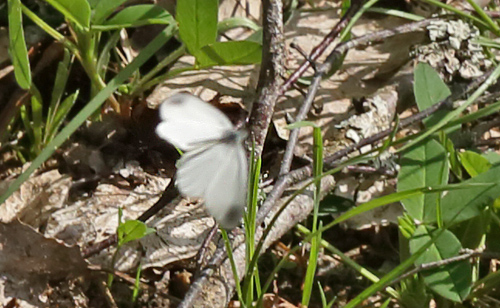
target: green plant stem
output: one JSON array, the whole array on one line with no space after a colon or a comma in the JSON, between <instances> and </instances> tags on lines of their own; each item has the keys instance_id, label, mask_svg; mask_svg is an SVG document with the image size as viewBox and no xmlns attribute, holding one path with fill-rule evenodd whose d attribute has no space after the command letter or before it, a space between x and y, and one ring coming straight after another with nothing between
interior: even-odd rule
<instances>
[{"instance_id":1,"label":"green plant stem","mask_svg":"<svg viewBox=\"0 0 500 308\"><path fill-rule=\"evenodd\" d=\"M489 26L482 20L457 8L454 7L443 3L438 0L422 0L425 2L436 6L443 9L447 10L456 14L459 16L466 18L479 24L484 27L485 27Z\"/></svg>"},{"instance_id":2,"label":"green plant stem","mask_svg":"<svg viewBox=\"0 0 500 308\"><path fill-rule=\"evenodd\" d=\"M226 250L231 266L234 277L235 287L237 292L238 298L239 298L242 305L242 307L246 308L245 302L243 296L240 284L239 275L238 277L237 268L232 251L231 245L231 241L230 241L228 236L226 230L225 230L221 228L221 233L224 240L224 245L225 243Z\"/></svg>"},{"instance_id":3,"label":"green plant stem","mask_svg":"<svg viewBox=\"0 0 500 308\"><path fill-rule=\"evenodd\" d=\"M368 8L367 12L384 14L387 15L398 17L413 21L420 21L426 18L423 17L418 15L417 15L405 12L399 10L383 8L379 7L376 7L372 8Z\"/></svg>"},{"instance_id":4,"label":"green plant stem","mask_svg":"<svg viewBox=\"0 0 500 308\"><path fill-rule=\"evenodd\" d=\"M132 95L143 92L143 91L158 83L167 79L165 75L158 77L154 79L152 78L161 70L172 63L180 57L186 53L186 47L183 43L182 45L171 53L166 57L159 63L140 80L134 85L132 87L131 91ZM167 74L170 78L172 75ZM148 81L152 80L152 82Z\"/></svg>"},{"instance_id":5,"label":"green plant stem","mask_svg":"<svg viewBox=\"0 0 500 308\"><path fill-rule=\"evenodd\" d=\"M473 0L467 0L467 1L474 9L477 14L482 18L484 22L490 26L490 30L492 30L497 36L500 35L500 28L497 23L493 21L479 5Z\"/></svg>"},{"instance_id":6,"label":"green plant stem","mask_svg":"<svg viewBox=\"0 0 500 308\"><path fill-rule=\"evenodd\" d=\"M340 41L343 42L347 40L351 32L351 30L354 25L369 8L379 1L380 0L370 0L362 6L360 10L355 14L349 22L345 29L342 30L340 37Z\"/></svg>"},{"instance_id":7,"label":"green plant stem","mask_svg":"<svg viewBox=\"0 0 500 308\"><path fill-rule=\"evenodd\" d=\"M350 258L344 254L334 246L325 240L321 240L321 246L328 250L333 254L338 256L342 261L345 264L353 268L360 274L369 280L375 283L379 281L380 278L365 268L361 266L355 262ZM296 225L297 230L306 236L309 236L312 232L302 225ZM386 290L393 298L398 299L400 298L399 293L395 289L391 287L387 287Z\"/></svg>"},{"instance_id":8,"label":"green plant stem","mask_svg":"<svg viewBox=\"0 0 500 308\"><path fill-rule=\"evenodd\" d=\"M39 27L48 34L53 37L56 41L60 42L67 48L81 61L81 56L78 49L76 45L67 39L61 34L46 23L35 14L26 7L25 5L21 4L23 13L35 23Z\"/></svg>"}]
</instances>

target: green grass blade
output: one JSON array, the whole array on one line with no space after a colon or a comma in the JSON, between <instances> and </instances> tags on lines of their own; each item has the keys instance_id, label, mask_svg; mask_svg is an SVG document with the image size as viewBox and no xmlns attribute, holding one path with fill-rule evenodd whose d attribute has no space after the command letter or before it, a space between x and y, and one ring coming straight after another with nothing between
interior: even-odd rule
<instances>
[{"instance_id":1,"label":"green grass blade","mask_svg":"<svg viewBox=\"0 0 500 308\"><path fill-rule=\"evenodd\" d=\"M54 137L66 118L68 114L75 102L78 96L79 92L80 91L76 91L76 92L67 97L58 108L55 112L54 118L52 124L45 137L46 143L51 141Z\"/></svg>"},{"instance_id":2,"label":"green grass blade","mask_svg":"<svg viewBox=\"0 0 500 308\"><path fill-rule=\"evenodd\" d=\"M90 19L91 11L90 6L86 0L45 0L60 12L68 19L77 24L83 28L89 28L90 24ZM100 2L106 2L105 0Z\"/></svg>"},{"instance_id":3,"label":"green grass blade","mask_svg":"<svg viewBox=\"0 0 500 308\"><path fill-rule=\"evenodd\" d=\"M173 27L167 27L154 39L150 42L134 60L111 80L106 87L99 92L77 115L43 150L27 169L10 185L8 190L0 197L0 204L6 201L7 198L20 187L23 182L27 180L32 173L51 156L54 152L73 132L77 130L79 126L101 106L109 96L137 70L144 63L171 38L173 31Z\"/></svg>"},{"instance_id":4,"label":"green grass blade","mask_svg":"<svg viewBox=\"0 0 500 308\"><path fill-rule=\"evenodd\" d=\"M9 53L11 57L14 68L14 73L16 80L20 87L26 90L30 88L32 82L31 73L26 43L25 41L23 28L21 8L21 0L7 0L8 6L9 36Z\"/></svg>"},{"instance_id":5,"label":"green grass blade","mask_svg":"<svg viewBox=\"0 0 500 308\"><path fill-rule=\"evenodd\" d=\"M302 306L307 307L310 301L314 284L314 279L316 271L319 251L321 240L321 232L316 232L318 229L318 218L319 206L321 198L321 177L323 169L323 142L320 127L314 127L313 132L313 175L316 179L315 184L313 212L313 221L312 232L317 233L311 240L311 249L308 264L304 281L302 300Z\"/></svg>"}]
</instances>

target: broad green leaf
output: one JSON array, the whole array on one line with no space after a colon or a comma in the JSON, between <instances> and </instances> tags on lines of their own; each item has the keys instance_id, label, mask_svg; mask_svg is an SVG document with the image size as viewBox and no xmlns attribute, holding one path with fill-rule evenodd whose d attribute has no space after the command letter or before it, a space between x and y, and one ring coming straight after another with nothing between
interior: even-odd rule
<instances>
[{"instance_id":1,"label":"broad green leaf","mask_svg":"<svg viewBox=\"0 0 500 308\"><path fill-rule=\"evenodd\" d=\"M83 28L88 28L90 25L90 19L91 11L89 3L85 0L45 0L64 15L68 19L77 24ZM101 1L102 3L107 1Z\"/></svg>"},{"instance_id":2,"label":"broad green leaf","mask_svg":"<svg viewBox=\"0 0 500 308\"><path fill-rule=\"evenodd\" d=\"M464 248L473 249L477 249L484 245L484 241L485 237L488 233L491 227L491 214L489 210L485 209L481 214L469 220L463 222L453 227L452 231L459 239L461 243Z\"/></svg>"},{"instance_id":3,"label":"broad green leaf","mask_svg":"<svg viewBox=\"0 0 500 308\"><path fill-rule=\"evenodd\" d=\"M207 67L219 65L247 65L260 63L262 52L262 46L257 43L246 41L233 41L229 42L217 42L204 47L201 50L196 56L200 67Z\"/></svg>"},{"instance_id":4,"label":"broad green leaf","mask_svg":"<svg viewBox=\"0 0 500 308\"><path fill-rule=\"evenodd\" d=\"M491 168L491 164L486 158L479 154L471 151L467 151L459 154L460 160L463 166L470 176L473 177L477 176L477 175L485 172Z\"/></svg>"},{"instance_id":5,"label":"broad green leaf","mask_svg":"<svg viewBox=\"0 0 500 308\"><path fill-rule=\"evenodd\" d=\"M500 163L500 154L494 151L490 151L483 154L483 155L491 164L495 164Z\"/></svg>"},{"instance_id":6,"label":"broad green leaf","mask_svg":"<svg viewBox=\"0 0 500 308\"><path fill-rule=\"evenodd\" d=\"M404 152L400 162L401 168L398 177L398 183L397 187L398 191L404 191L420 187L434 187L446 184L448 180L448 162L445 150L438 142L432 139L428 139L427 141L416 145ZM428 194L416 196L402 201L405 208L412 217L424 223L431 221L435 221L436 215L436 209L439 193L430 193Z\"/></svg>"},{"instance_id":7,"label":"broad green leaf","mask_svg":"<svg viewBox=\"0 0 500 308\"><path fill-rule=\"evenodd\" d=\"M101 0L95 5L95 9L92 10L92 20L93 24L98 25L102 24L103 21L107 18L121 5L127 1L128 0Z\"/></svg>"},{"instance_id":8,"label":"broad green leaf","mask_svg":"<svg viewBox=\"0 0 500 308\"><path fill-rule=\"evenodd\" d=\"M466 259L464 261L452 263L441 267L425 271L421 273L427 286L440 295L454 302L462 302L471 291L472 277L472 272L471 265ZM462 247L459 241L451 231L445 230L436 240L415 262L416 266L432 262L442 261L442 260L457 256ZM418 227L414 235L410 241L410 250L413 254L429 242L432 236L436 233L434 229L422 225Z\"/></svg>"},{"instance_id":9,"label":"broad green leaf","mask_svg":"<svg viewBox=\"0 0 500 308\"><path fill-rule=\"evenodd\" d=\"M173 16L161 7L154 5L137 5L135 6L127 7L108 20L104 22L104 25L117 27L118 28L132 27L141 26L149 24L169 24L174 22Z\"/></svg>"},{"instance_id":10,"label":"broad green leaf","mask_svg":"<svg viewBox=\"0 0 500 308\"><path fill-rule=\"evenodd\" d=\"M189 52L196 57L197 57L202 47L216 42L217 34L218 12L218 0L178 0L176 10L176 19L179 25L179 34L182 41L186 46Z\"/></svg>"},{"instance_id":11,"label":"broad green leaf","mask_svg":"<svg viewBox=\"0 0 500 308\"><path fill-rule=\"evenodd\" d=\"M101 1L101 0L91 0L87 0L92 10L95 9L95 8ZM103 3L104 2L106 2L106 0L102 0ZM109 2L108 0L107 2Z\"/></svg>"},{"instance_id":12,"label":"broad green leaf","mask_svg":"<svg viewBox=\"0 0 500 308\"><path fill-rule=\"evenodd\" d=\"M406 199L425 194L435 193L440 192L458 190L466 190L472 188L488 188L492 186L491 184L475 183L468 184L454 184L431 188L427 187L422 187L394 193L380 197L376 199L373 199L354 208L349 210L341 215L335 219L334 223L337 224L360 214L384 205L396 202L399 202Z\"/></svg>"},{"instance_id":13,"label":"broad green leaf","mask_svg":"<svg viewBox=\"0 0 500 308\"><path fill-rule=\"evenodd\" d=\"M398 149L397 152L401 152L418 143L422 141L446 126L448 128L453 126L454 122L452 120L459 118L461 113L473 103L487 90L490 85L495 83L498 77L500 77L500 64L494 68L494 70L488 76L484 82L468 97L466 101L457 108L447 113L436 123L431 127L424 131L415 138Z\"/></svg>"},{"instance_id":14,"label":"broad green leaf","mask_svg":"<svg viewBox=\"0 0 500 308\"><path fill-rule=\"evenodd\" d=\"M9 0L8 3L9 38L9 52L14 68L14 72L17 83L23 89L29 89L31 86L31 74L27 48L25 41L22 21L21 4L21 0Z\"/></svg>"},{"instance_id":15,"label":"broad green leaf","mask_svg":"<svg viewBox=\"0 0 500 308\"><path fill-rule=\"evenodd\" d=\"M151 228L148 228L146 224L140 221L136 220L129 220L119 225L117 232L119 240L119 244L122 245L134 240L140 239L147 235L155 232L155 230Z\"/></svg>"},{"instance_id":16,"label":"broad green leaf","mask_svg":"<svg viewBox=\"0 0 500 308\"><path fill-rule=\"evenodd\" d=\"M451 93L449 89L434 69L429 65L425 63L419 63L416 68L414 74L414 92L417 105L420 111L424 110L441 101L448 97ZM432 126L432 123L436 123L443 115L447 111L440 111L427 118L424 123L427 127Z\"/></svg>"},{"instance_id":17,"label":"broad green leaf","mask_svg":"<svg viewBox=\"0 0 500 308\"><path fill-rule=\"evenodd\" d=\"M475 217L481 214L485 206L490 205L496 198L500 197L500 164L492 166L489 170L470 179L462 182L462 184L484 184L482 186L466 188L462 190L452 191L448 192L441 200L441 205L443 220L448 227L452 225Z\"/></svg>"}]
</instances>

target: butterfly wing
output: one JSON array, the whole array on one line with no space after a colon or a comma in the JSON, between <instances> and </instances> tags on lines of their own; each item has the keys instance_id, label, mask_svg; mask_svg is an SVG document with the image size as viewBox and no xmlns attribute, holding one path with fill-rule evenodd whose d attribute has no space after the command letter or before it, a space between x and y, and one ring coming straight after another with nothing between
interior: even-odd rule
<instances>
[{"instance_id":1,"label":"butterfly wing","mask_svg":"<svg viewBox=\"0 0 500 308\"><path fill-rule=\"evenodd\" d=\"M248 169L245 151L239 140L230 140L232 141L220 142L209 145L184 154L179 161L178 167L176 184L182 194L193 197L200 197L205 199L205 205L208 211L224 229L232 229L238 225L243 214L246 202L247 178Z\"/></svg>"},{"instance_id":2,"label":"butterfly wing","mask_svg":"<svg viewBox=\"0 0 500 308\"><path fill-rule=\"evenodd\" d=\"M205 143L223 138L228 131L234 131L234 127L228 118L219 110L211 105L192 95L183 93L178 93L164 101L159 107L160 117L162 121L156 128L156 133L162 138L184 151L189 151L199 147Z\"/></svg>"}]
</instances>

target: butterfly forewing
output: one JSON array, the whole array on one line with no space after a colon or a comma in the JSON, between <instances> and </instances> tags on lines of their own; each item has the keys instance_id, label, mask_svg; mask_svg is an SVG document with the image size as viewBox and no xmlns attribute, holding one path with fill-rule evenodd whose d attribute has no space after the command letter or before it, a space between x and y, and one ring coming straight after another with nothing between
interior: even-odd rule
<instances>
[{"instance_id":1,"label":"butterfly forewing","mask_svg":"<svg viewBox=\"0 0 500 308\"><path fill-rule=\"evenodd\" d=\"M157 127L156 131L159 136L184 151L189 151L197 148L204 143L216 140L223 138L227 131L233 131L234 127L230 121L221 111L192 95L180 93L172 96L162 103L159 109L162 122Z\"/></svg>"}]
</instances>

